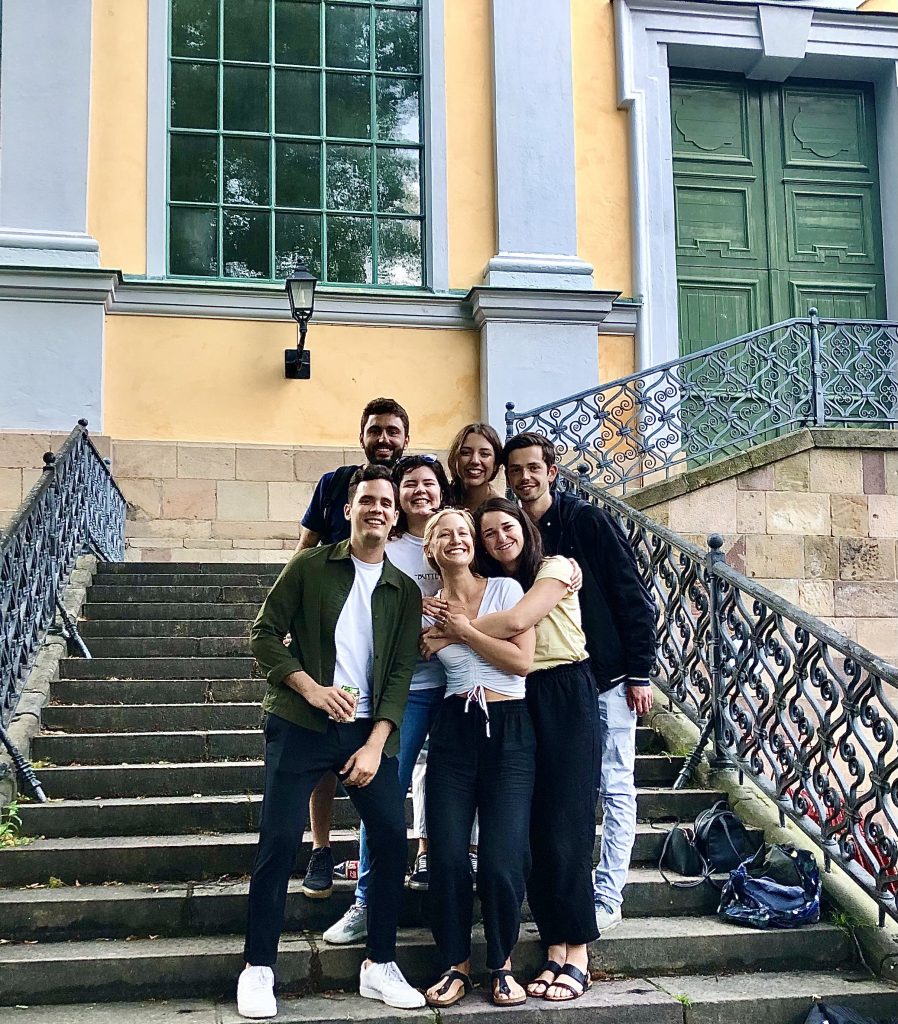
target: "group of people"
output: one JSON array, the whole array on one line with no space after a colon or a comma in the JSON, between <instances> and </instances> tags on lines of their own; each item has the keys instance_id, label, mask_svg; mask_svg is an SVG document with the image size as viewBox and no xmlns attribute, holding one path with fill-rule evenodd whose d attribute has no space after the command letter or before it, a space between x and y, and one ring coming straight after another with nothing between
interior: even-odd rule
<instances>
[{"instance_id":1,"label":"group of people","mask_svg":"<svg viewBox=\"0 0 898 1024\"><path fill-rule=\"evenodd\" d=\"M301 891L315 899L332 894L334 869L329 833L338 778L362 819L356 901L323 936L332 943L368 942L359 982L361 995L401 1008L452 1006L470 993L474 885L481 904L492 1001L498 1006L519 1005L529 996L557 1002L579 999L590 987L587 944L618 923L636 823L635 720L651 706L655 611L624 533L602 510L554 487L558 471L553 444L538 433L517 434L504 445L489 424L471 423L458 432L448 452L448 475L435 455L404 455L410 439L408 414L396 401L381 397L362 410L360 439L367 462L323 475L302 522L299 550L280 574L252 627L252 651L266 675L265 780L259 843L250 886L245 965L238 982L238 1011L248 1019L275 1016L274 969L288 888L309 811L314 844ZM404 802L413 780L414 824L420 847L407 884L428 890L433 937L445 972L423 993L408 984L395 961L398 918L408 867ZM525 987L514 977L511 964L525 892L546 953L545 963ZM600 864L592 871L597 794L604 802ZM502 467L516 502L499 494L494 482Z\"/></svg>"}]
</instances>

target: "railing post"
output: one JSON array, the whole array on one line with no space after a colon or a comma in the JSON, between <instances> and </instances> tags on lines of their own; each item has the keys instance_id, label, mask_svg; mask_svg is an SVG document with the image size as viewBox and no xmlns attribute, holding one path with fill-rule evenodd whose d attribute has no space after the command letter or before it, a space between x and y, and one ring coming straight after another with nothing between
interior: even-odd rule
<instances>
[{"instance_id":1,"label":"railing post","mask_svg":"<svg viewBox=\"0 0 898 1024\"><path fill-rule=\"evenodd\" d=\"M505 421L506 425L506 442L513 436L513 427L515 403L510 401L506 403Z\"/></svg>"},{"instance_id":2,"label":"railing post","mask_svg":"<svg viewBox=\"0 0 898 1024\"><path fill-rule=\"evenodd\" d=\"M812 396L814 424L817 428L825 425L824 387L820 346L820 321L817 308L811 306L809 310L810 328L810 336L812 367Z\"/></svg>"},{"instance_id":3,"label":"railing post","mask_svg":"<svg viewBox=\"0 0 898 1024\"><path fill-rule=\"evenodd\" d=\"M708 550L706 561L709 601L710 650L709 655L711 679L711 737L713 745L709 762L712 771L719 771L728 766L723 750L724 696L724 686L722 666L722 643L721 582L713 567L726 560L722 550L724 539L720 534L714 533L708 537Z\"/></svg>"}]
</instances>

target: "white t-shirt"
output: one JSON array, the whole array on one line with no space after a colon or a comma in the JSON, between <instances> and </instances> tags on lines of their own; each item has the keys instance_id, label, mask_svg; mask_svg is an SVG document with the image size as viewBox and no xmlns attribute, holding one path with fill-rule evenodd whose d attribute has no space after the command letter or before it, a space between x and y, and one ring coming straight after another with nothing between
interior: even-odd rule
<instances>
[{"instance_id":1,"label":"white t-shirt","mask_svg":"<svg viewBox=\"0 0 898 1024\"><path fill-rule=\"evenodd\" d=\"M390 540L386 546L386 554L391 563L416 582L424 597L434 597L442 586L439 574L428 564L424 555L423 539L405 532L401 537ZM414 671L410 688L413 692L445 686L446 678L441 662L435 657L429 661L419 658Z\"/></svg>"},{"instance_id":2,"label":"white t-shirt","mask_svg":"<svg viewBox=\"0 0 898 1024\"><path fill-rule=\"evenodd\" d=\"M446 672L447 682L446 696L470 694L483 688L514 698L523 698L525 694L526 680L524 676L517 676L493 666L465 644L453 643L442 649L438 656ZM479 610L478 616L507 610L515 606L523 596L523 590L516 580L506 577L488 578Z\"/></svg>"},{"instance_id":3,"label":"white t-shirt","mask_svg":"<svg viewBox=\"0 0 898 1024\"><path fill-rule=\"evenodd\" d=\"M383 568L383 562L370 564L351 556L355 571L354 582L337 622L335 630L336 658L333 685L337 687L350 686L358 688L360 692L356 708L356 718L372 718L372 691L374 654L372 608L372 593L380 578Z\"/></svg>"}]
</instances>

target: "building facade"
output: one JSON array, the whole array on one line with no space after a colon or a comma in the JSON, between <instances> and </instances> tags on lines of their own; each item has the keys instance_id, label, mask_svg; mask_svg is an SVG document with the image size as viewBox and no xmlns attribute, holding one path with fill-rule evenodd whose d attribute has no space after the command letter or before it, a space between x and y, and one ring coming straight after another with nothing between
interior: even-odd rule
<instances>
[{"instance_id":1,"label":"building facade","mask_svg":"<svg viewBox=\"0 0 898 1024\"><path fill-rule=\"evenodd\" d=\"M352 444L359 408L374 394L395 394L412 413L415 446L444 448L458 423L484 417L502 429L505 402L526 409L816 307L825 315L898 319L898 0L738 2L720 0L67 0L3 0L0 94L0 430L65 431L81 416L113 440L327 446ZM309 337L311 380L284 379L284 352L297 338L281 281L301 261L320 279Z\"/></svg>"}]
</instances>

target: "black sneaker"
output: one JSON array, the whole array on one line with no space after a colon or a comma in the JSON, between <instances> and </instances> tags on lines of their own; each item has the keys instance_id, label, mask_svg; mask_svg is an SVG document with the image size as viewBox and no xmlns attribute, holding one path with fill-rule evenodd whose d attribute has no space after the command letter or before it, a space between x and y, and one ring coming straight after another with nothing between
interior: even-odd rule
<instances>
[{"instance_id":1,"label":"black sneaker","mask_svg":"<svg viewBox=\"0 0 898 1024\"><path fill-rule=\"evenodd\" d=\"M407 886L410 890L419 891L427 891L429 884L429 878L427 858L427 853L420 853L416 856L413 869L408 878L407 882Z\"/></svg>"},{"instance_id":2,"label":"black sneaker","mask_svg":"<svg viewBox=\"0 0 898 1024\"><path fill-rule=\"evenodd\" d=\"M312 851L301 888L302 893L311 899L325 899L330 897L333 891L334 862L330 847L322 847Z\"/></svg>"}]
</instances>

